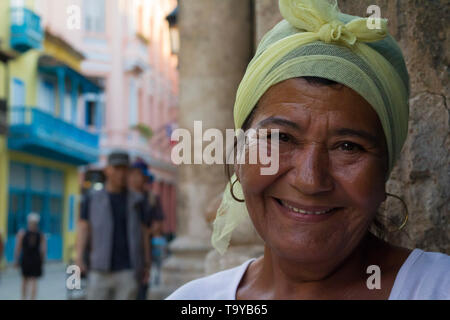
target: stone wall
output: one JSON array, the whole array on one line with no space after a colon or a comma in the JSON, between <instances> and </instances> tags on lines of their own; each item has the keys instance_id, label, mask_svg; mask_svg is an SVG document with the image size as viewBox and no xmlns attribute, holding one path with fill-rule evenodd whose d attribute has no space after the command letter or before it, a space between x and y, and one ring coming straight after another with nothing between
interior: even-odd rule
<instances>
[{"instance_id":1,"label":"stone wall","mask_svg":"<svg viewBox=\"0 0 450 320\"><path fill-rule=\"evenodd\" d=\"M401 158L393 172L387 188L388 192L401 196L405 200L409 210L409 221L403 232L391 234L387 237L390 241L410 248L414 247L450 253L450 161L449 106L450 92L448 66L450 58L449 41L450 29L447 24L450 19L448 1L444 0L430 1L374 0L339 0L341 11L356 15L365 16L368 6L372 4L380 5L382 17L389 19L389 31L399 42L405 56L411 82L410 117L408 138L403 150ZM386 203L388 216L399 216L398 220L401 224L403 209L398 200L390 200Z\"/></svg>"}]
</instances>

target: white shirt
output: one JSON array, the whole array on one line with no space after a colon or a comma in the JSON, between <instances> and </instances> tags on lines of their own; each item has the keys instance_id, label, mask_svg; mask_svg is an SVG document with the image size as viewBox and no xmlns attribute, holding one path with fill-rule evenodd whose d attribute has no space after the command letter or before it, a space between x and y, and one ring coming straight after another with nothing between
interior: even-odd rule
<instances>
[{"instance_id":1,"label":"white shirt","mask_svg":"<svg viewBox=\"0 0 450 320\"><path fill-rule=\"evenodd\" d=\"M388 300L450 300L450 256L441 253L433 252L425 252L419 249L414 249L410 254L400 269L397 275ZM240 266L213 274L209 276L189 282L178 289L167 298L169 300L236 300L236 293L240 282L248 267L255 259L250 259Z\"/></svg>"}]
</instances>

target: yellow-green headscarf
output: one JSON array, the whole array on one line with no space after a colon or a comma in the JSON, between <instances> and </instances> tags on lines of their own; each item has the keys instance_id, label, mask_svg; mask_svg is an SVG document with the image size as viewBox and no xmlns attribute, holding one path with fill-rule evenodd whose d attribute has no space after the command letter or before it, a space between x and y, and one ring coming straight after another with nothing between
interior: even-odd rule
<instances>
[{"instance_id":1,"label":"yellow-green headscarf","mask_svg":"<svg viewBox=\"0 0 450 320\"><path fill-rule=\"evenodd\" d=\"M368 19L344 14L340 12L336 1L318 0L279 0L280 11L284 19L265 35L259 45L256 53L249 65L238 89L234 109L235 128L240 129L260 98L271 86L291 78L310 76L325 78L345 85L364 97L377 113L384 131L387 145L389 166L386 180L388 179L405 141L408 130L409 106L409 79L402 52L394 39L387 32L387 20L380 18L379 29L369 29ZM226 251L234 228L248 215L245 205L234 200L230 193L230 184L228 184L214 223L212 245L222 254ZM236 196L242 198L243 194L238 181L233 190ZM233 175L232 182L237 178Z\"/></svg>"}]
</instances>

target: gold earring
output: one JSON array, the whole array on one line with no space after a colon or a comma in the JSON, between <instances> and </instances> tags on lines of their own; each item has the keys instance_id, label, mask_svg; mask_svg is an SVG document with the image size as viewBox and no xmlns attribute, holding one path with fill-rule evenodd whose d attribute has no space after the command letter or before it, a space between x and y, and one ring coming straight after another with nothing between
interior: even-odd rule
<instances>
[{"instance_id":1,"label":"gold earring","mask_svg":"<svg viewBox=\"0 0 450 320\"><path fill-rule=\"evenodd\" d=\"M230 191L233 198L235 200L241 203L245 202L245 198L244 200L239 199L235 196L233 191L234 185L237 181L238 183L238 179L236 179L232 184L230 187Z\"/></svg>"},{"instance_id":2,"label":"gold earring","mask_svg":"<svg viewBox=\"0 0 450 320\"><path fill-rule=\"evenodd\" d=\"M396 231L398 231L402 230L405 226L408 220L409 216L409 214L407 206L404 200L398 196L394 195L395 194L386 193L387 196L390 196L395 198L401 201L405 209L406 213L405 218L404 220L400 226Z\"/></svg>"}]
</instances>

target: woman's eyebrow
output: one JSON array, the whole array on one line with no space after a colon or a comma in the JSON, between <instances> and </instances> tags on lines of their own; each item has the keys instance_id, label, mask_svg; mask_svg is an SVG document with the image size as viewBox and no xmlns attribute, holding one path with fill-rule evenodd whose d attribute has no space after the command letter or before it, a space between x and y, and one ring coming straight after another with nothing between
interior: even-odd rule
<instances>
[{"instance_id":1,"label":"woman's eyebrow","mask_svg":"<svg viewBox=\"0 0 450 320\"><path fill-rule=\"evenodd\" d=\"M331 134L337 136L351 136L363 138L371 143L376 146L380 145L379 139L375 136L368 132L363 130L352 129L348 128L343 128L339 129L333 130Z\"/></svg>"},{"instance_id":2,"label":"woman's eyebrow","mask_svg":"<svg viewBox=\"0 0 450 320\"><path fill-rule=\"evenodd\" d=\"M379 139L372 134L364 130L347 128L341 128L332 131L330 135L337 136L352 136L362 138L368 141L372 144L376 146L380 145ZM297 130L302 128L296 123L286 119L277 117L270 117L261 121L257 124L257 128L264 127L273 124L283 126L287 126Z\"/></svg>"},{"instance_id":3,"label":"woman's eyebrow","mask_svg":"<svg viewBox=\"0 0 450 320\"><path fill-rule=\"evenodd\" d=\"M284 126L287 126L297 130L299 130L301 129L299 125L296 123L283 118L275 117L270 117L261 121L257 124L257 128L260 128L268 125L273 124Z\"/></svg>"}]
</instances>

